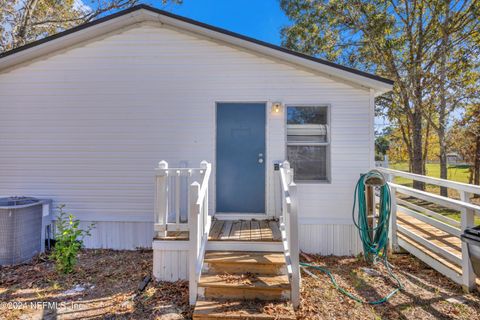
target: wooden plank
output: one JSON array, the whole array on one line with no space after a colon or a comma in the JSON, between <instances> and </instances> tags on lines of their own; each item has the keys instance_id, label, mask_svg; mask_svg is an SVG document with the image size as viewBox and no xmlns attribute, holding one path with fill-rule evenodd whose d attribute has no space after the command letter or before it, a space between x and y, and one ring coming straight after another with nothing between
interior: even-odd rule
<instances>
[{"instance_id":1,"label":"wooden plank","mask_svg":"<svg viewBox=\"0 0 480 320\"><path fill-rule=\"evenodd\" d=\"M421 191L416 189L392 183L389 183L390 186L396 188L397 192L406 195L410 196L444 206L445 207L456 210L465 209L469 209L474 211L478 214L480 214L480 206L470 203L465 202L458 200L453 199L430 193L425 191Z\"/></svg>"},{"instance_id":2,"label":"wooden plank","mask_svg":"<svg viewBox=\"0 0 480 320\"><path fill-rule=\"evenodd\" d=\"M200 295L199 294L200 298L214 299L241 300L253 300L257 301L261 300L272 301L283 301L287 300L290 294L290 290L286 289L279 289L275 290L262 288L248 287L250 288L237 287L206 287ZM249 317L244 318L245 319L253 319ZM213 320L212 318L209 319Z\"/></svg>"},{"instance_id":3,"label":"wooden plank","mask_svg":"<svg viewBox=\"0 0 480 320\"><path fill-rule=\"evenodd\" d=\"M160 232L169 231L189 231L189 225L186 223L174 224L176 223L160 224L156 223L155 225L154 223L154 231L162 231Z\"/></svg>"},{"instance_id":4,"label":"wooden plank","mask_svg":"<svg viewBox=\"0 0 480 320\"><path fill-rule=\"evenodd\" d=\"M258 289L281 290L290 290L290 285L288 276L284 274L280 275L256 275L251 279L247 281L242 281L240 277L236 277L240 280L235 282L235 278L231 281L227 281L226 278L221 275L215 274L202 274L199 282L199 286L202 287L233 288L237 289L241 288Z\"/></svg>"},{"instance_id":5,"label":"wooden plank","mask_svg":"<svg viewBox=\"0 0 480 320\"><path fill-rule=\"evenodd\" d=\"M438 255L432 256L432 252L430 252L418 244L404 236L400 234L398 240L400 246L424 262L431 267L452 280L458 284L461 284L461 276L458 272L458 268L451 268L443 262L446 261Z\"/></svg>"},{"instance_id":6,"label":"wooden plank","mask_svg":"<svg viewBox=\"0 0 480 320\"><path fill-rule=\"evenodd\" d=\"M246 220L241 222L241 232L240 239L244 241L249 241L251 238L251 224L249 220Z\"/></svg>"},{"instance_id":7,"label":"wooden plank","mask_svg":"<svg viewBox=\"0 0 480 320\"><path fill-rule=\"evenodd\" d=\"M222 220L215 220L210 232L209 239L214 240L218 240L220 232L221 232L223 227L224 221Z\"/></svg>"},{"instance_id":8,"label":"wooden plank","mask_svg":"<svg viewBox=\"0 0 480 320\"><path fill-rule=\"evenodd\" d=\"M275 241L281 241L282 239L281 233L279 229L278 222L271 220L268 223L270 228L272 232L272 240Z\"/></svg>"},{"instance_id":9,"label":"wooden plank","mask_svg":"<svg viewBox=\"0 0 480 320\"><path fill-rule=\"evenodd\" d=\"M214 239L213 239L212 235L212 231L216 223L216 220L212 221L209 234L208 237L209 240L216 240Z\"/></svg>"},{"instance_id":10,"label":"wooden plank","mask_svg":"<svg viewBox=\"0 0 480 320\"><path fill-rule=\"evenodd\" d=\"M284 265L285 263L284 253L265 252L254 252L232 251L207 251L205 255L204 261L211 263L223 263L246 264L261 264Z\"/></svg>"},{"instance_id":11,"label":"wooden plank","mask_svg":"<svg viewBox=\"0 0 480 320\"><path fill-rule=\"evenodd\" d=\"M242 225L241 221L235 221L232 226L229 238L228 240L238 240L240 239L241 229L241 225Z\"/></svg>"},{"instance_id":12,"label":"wooden plank","mask_svg":"<svg viewBox=\"0 0 480 320\"><path fill-rule=\"evenodd\" d=\"M451 226L443 222L434 219L410 209L402 206L397 206L397 214L398 216L398 211L402 211L401 212L414 218L425 223L457 237L460 237L461 233L460 229Z\"/></svg>"},{"instance_id":13,"label":"wooden plank","mask_svg":"<svg viewBox=\"0 0 480 320\"><path fill-rule=\"evenodd\" d=\"M460 239L434 227L416 219L399 212L397 222L398 226L402 226L420 236L435 243L438 246L442 247L451 252L457 255L460 255L461 245L461 241Z\"/></svg>"},{"instance_id":14,"label":"wooden plank","mask_svg":"<svg viewBox=\"0 0 480 320\"><path fill-rule=\"evenodd\" d=\"M167 234L155 237L155 239L160 240L177 240L181 241L188 240L189 238L189 232L187 231L169 231L165 233Z\"/></svg>"},{"instance_id":15,"label":"wooden plank","mask_svg":"<svg viewBox=\"0 0 480 320\"><path fill-rule=\"evenodd\" d=\"M269 301L265 302L257 301L242 301L206 300L200 300L196 302L193 318L196 319L202 320L223 319L227 319L231 320L236 319L251 319L274 320L295 320L296 318L294 311L291 305L286 305L282 302L273 302ZM265 310L270 310L271 306L277 304L281 308L282 314L273 313L273 314L265 313ZM268 308L265 308L268 304Z\"/></svg>"},{"instance_id":16,"label":"wooden plank","mask_svg":"<svg viewBox=\"0 0 480 320\"><path fill-rule=\"evenodd\" d=\"M228 240L229 238L233 223L233 221L229 220L227 221L225 221L221 232L219 238L221 240Z\"/></svg>"},{"instance_id":17,"label":"wooden plank","mask_svg":"<svg viewBox=\"0 0 480 320\"><path fill-rule=\"evenodd\" d=\"M251 222L251 241L261 241L261 231L259 221L253 220Z\"/></svg>"},{"instance_id":18,"label":"wooden plank","mask_svg":"<svg viewBox=\"0 0 480 320\"><path fill-rule=\"evenodd\" d=\"M398 228L398 232L402 233L413 240L418 243L439 255L446 258L457 265L461 265L461 257L449 251L444 248L439 246L435 243L424 238L418 235L404 227L400 225Z\"/></svg>"},{"instance_id":19,"label":"wooden plank","mask_svg":"<svg viewBox=\"0 0 480 320\"><path fill-rule=\"evenodd\" d=\"M273 236L272 231L270 228L267 220L260 220L259 222L261 230L261 237L262 241L271 241L273 240Z\"/></svg>"},{"instance_id":20,"label":"wooden plank","mask_svg":"<svg viewBox=\"0 0 480 320\"><path fill-rule=\"evenodd\" d=\"M448 217L444 216L441 214L415 204L408 201L397 198L396 201L399 204L422 213L426 214L427 216L431 216L436 218L436 219L444 222L448 224L456 227L460 227L460 222L457 221Z\"/></svg>"}]
</instances>

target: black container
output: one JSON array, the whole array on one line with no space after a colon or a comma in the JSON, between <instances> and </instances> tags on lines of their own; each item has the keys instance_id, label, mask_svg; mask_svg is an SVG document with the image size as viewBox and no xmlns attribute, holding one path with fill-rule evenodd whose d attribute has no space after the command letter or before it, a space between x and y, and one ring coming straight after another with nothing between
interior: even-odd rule
<instances>
[{"instance_id":1,"label":"black container","mask_svg":"<svg viewBox=\"0 0 480 320\"><path fill-rule=\"evenodd\" d=\"M475 227L466 229L464 233L461 236L462 241L467 244L470 258L473 269L478 278L480 275L480 225Z\"/></svg>"}]
</instances>

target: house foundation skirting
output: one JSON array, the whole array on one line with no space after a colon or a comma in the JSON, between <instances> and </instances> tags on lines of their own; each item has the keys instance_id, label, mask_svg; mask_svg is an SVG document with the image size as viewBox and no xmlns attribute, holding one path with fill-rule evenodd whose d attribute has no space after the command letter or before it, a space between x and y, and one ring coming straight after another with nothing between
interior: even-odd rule
<instances>
[{"instance_id":1,"label":"house foundation skirting","mask_svg":"<svg viewBox=\"0 0 480 320\"><path fill-rule=\"evenodd\" d=\"M188 270L189 241L161 240L154 240L152 244L153 252L153 277L158 281L167 281L188 280Z\"/></svg>"},{"instance_id":2,"label":"house foundation skirting","mask_svg":"<svg viewBox=\"0 0 480 320\"><path fill-rule=\"evenodd\" d=\"M301 250L309 253L316 253L324 255L351 256L356 255L362 251L362 245L358 235L358 231L353 224L332 223L324 224L305 224L300 222L300 227L299 237ZM152 246L153 230L153 223L147 222L125 222L104 221L100 222L95 222L95 229L92 230L92 236L85 239L85 246L88 248L101 248L130 250L134 250L138 248L148 248ZM162 251L163 258L167 258L168 252L172 249L167 250L164 244ZM86 227L91 221L82 221L82 226ZM171 241L160 241L163 242L173 242ZM159 240L154 241L156 244Z\"/></svg>"}]
</instances>

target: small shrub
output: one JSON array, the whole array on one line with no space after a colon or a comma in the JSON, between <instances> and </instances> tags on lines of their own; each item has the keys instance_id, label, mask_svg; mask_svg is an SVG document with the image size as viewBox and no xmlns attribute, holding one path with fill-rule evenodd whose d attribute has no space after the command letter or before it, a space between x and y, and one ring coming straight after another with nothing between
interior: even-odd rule
<instances>
[{"instance_id":1,"label":"small shrub","mask_svg":"<svg viewBox=\"0 0 480 320\"><path fill-rule=\"evenodd\" d=\"M91 235L90 232L94 226L93 224L89 225L85 231L79 227L80 221L75 216L64 211L65 205L61 205L57 207L59 212L57 216L55 238L55 245L52 253L52 257L56 264L57 270L66 274L71 273L77 261L77 254L82 247L84 238Z\"/></svg>"}]
</instances>

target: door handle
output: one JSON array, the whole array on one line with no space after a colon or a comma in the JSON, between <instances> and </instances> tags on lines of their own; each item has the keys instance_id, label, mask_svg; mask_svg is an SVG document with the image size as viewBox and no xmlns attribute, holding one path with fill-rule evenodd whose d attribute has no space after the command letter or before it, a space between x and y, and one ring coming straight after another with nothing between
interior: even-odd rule
<instances>
[{"instance_id":1,"label":"door handle","mask_svg":"<svg viewBox=\"0 0 480 320\"><path fill-rule=\"evenodd\" d=\"M258 163L262 164L264 160L263 157L263 153L259 153L258 156Z\"/></svg>"}]
</instances>

